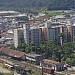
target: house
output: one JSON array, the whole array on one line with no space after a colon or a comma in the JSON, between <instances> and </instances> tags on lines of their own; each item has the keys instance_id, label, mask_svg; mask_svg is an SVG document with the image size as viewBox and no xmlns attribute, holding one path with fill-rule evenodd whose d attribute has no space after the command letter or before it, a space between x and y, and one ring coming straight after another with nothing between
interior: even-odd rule
<instances>
[{"instance_id":1,"label":"house","mask_svg":"<svg viewBox=\"0 0 75 75\"><path fill-rule=\"evenodd\" d=\"M50 68L50 69L54 69L54 71L63 71L64 69L64 63L63 62L59 62L47 59L44 59L42 63L43 65L43 67Z\"/></svg>"},{"instance_id":2,"label":"house","mask_svg":"<svg viewBox=\"0 0 75 75\"><path fill-rule=\"evenodd\" d=\"M65 15L58 15L54 17L53 17L52 21L59 22L63 23L61 22L65 22L66 18Z\"/></svg>"},{"instance_id":3,"label":"house","mask_svg":"<svg viewBox=\"0 0 75 75\"><path fill-rule=\"evenodd\" d=\"M50 74L54 74L54 69L49 68L45 67L43 69L44 74L45 73Z\"/></svg>"},{"instance_id":4,"label":"house","mask_svg":"<svg viewBox=\"0 0 75 75\"><path fill-rule=\"evenodd\" d=\"M36 65L39 65L40 63L43 59L44 58L40 55L36 54L26 54L26 59L30 61L35 62Z\"/></svg>"},{"instance_id":5,"label":"house","mask_svg":"<svg viewBox=\"0 0 75 75\"><path fill-rule=\"evenodd\" d=\"M1 47L0 50L0 55L4 55L14 59L23 60L25 60L26 59L25 54L25 53L20 51L11 49L7 47Z\"/></svg>"}]
</instances>

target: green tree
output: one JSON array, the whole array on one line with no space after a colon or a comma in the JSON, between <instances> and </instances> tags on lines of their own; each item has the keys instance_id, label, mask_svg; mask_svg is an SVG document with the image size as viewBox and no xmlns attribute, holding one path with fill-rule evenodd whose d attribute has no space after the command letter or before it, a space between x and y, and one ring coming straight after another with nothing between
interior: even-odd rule
<instances>
[{"instance_id":1,"label":"green tree","mask_svg":"<svg viewBox=\"0 0 75 75\"><path fill-rule=\"evenodd\" d=\"M74 58L75 60L75 55L74 51L75 47L75 42L66 42L68 43L64 43L61 50L61 55L62 57L61 58L62 60L67 62L68 63L74 64L73 63L75 62Z\"/></svg>"},{"instance_id":2,"label":"green tree","mask_svg":"<svg viewBox=\"0 0 75 75\"><path fill-rule=\"evenodd\" d=\"M0 72L0 75L4 75L4 74Z\"/></svg>"},{"instance_id":3,"label":"green tree","mask_svg":"<svg viewBox=\"0 0 75 75\"><path fill-rule=\"evenodd\" d=\"M54 51L56 47L56 46L55 42L54 42L50 40L46 41L44 41L40 44L39 48L40 46L41 52L45 53L44 54L44 57L47 58L51 58L52 59Z\"/></svg>"},{"instance_id":4,"label":"green tree","mask_svg":"<svg viewBox=\"0 0 75 75\"><path fill-rule=\"evenodd\" d=\"M43 8L50 10L63 10L73 8L75 8L75 1L73 0L1 0L0 2L0 6L3 10L3 7L5 9L9 9L14 10L12 9L24 12L25 11L26 12L30 12L33 8L33 10Z\"/></svg>"}]
</instances>

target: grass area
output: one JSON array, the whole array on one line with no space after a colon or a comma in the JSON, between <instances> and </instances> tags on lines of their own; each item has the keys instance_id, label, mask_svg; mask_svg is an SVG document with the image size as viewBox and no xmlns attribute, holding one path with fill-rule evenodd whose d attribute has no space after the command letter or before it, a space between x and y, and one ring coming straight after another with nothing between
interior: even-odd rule
<instances>
[{"instance_id":1,"label":"grass area","mask_svg":"<svg viewBox=\"0 0 75 75\"><path fill-rule=\"evenodd\" d=\"M3 74L6 75L11 75L13 74L7 73Z\"/></svg>"},{"instance_id":2,"label":"grass area","mask_svg":"<svg viewBox=\"0 0 75 75\"><path fill-rule=\"evenodd\" d=\"M0 66L3 67L3 65L4 64L0 63Z\"/></svg>"},{"instance_id":3,"label":"grass area","mask_svg":"<svg viewBox=\"0 0 75 75\"><path fill-rule=\"evenodd\" d=\"M71 74L75 75L75 72L73 71L65 71L61 72L55 74L57 75L62 75Z\"/></svg>"},{"instance_id":4,"label":"grass area","mask_svg":"<svg viewBox=\"0 0 75 75\"><path fill-rule=\"evenodd\" d=\"M30 75L42 75L42 70L35 67L30 64L30 65L26 63L26 65L24 62L24 64L20 62L16 61L17 62L14 61L15 64L18 65L22 66L29 70L32 70L32 74ZM28 73L28 75L29 75L29 74ZM44 73L44 75L45 75L45 74Z\"/></svg>"},{"instance_id":5,"label":"grass area","mask_svg":"<svg viewBox=\"0 0 75 75\"><path fill-rule=\"evenodd\" d=\"M49 10L38 8L40 9L35 9L35 7L34 7L30 9L28 8L30 7L26 8L28 7L24 8L16 8L8 7L10 8L5 7L7 8L3 7L0 7L0 10L4 10L2 9L7 10L13 10L25 13L28 12L32 13L30 12L34 13L35 12L48 13L49 16L54 16L62 14L69 13L72 11L70 10L53 10L47 11ZM45 10L46 10L46 11L45 12Z\"/></svg>"},{"instance_id":6,"label":"grass area","mask_svg":"<svg viewBox=\"0 0 75 75\"><path fill-rule=\"evenodd\" d=\"M24 67L29 70L32 70L32 74L31 75L42 75L42 70L35 67L31 64L28 64L28 63L15 60L9 60L11 61L16 65L18 65ZM75 74L75 72L63 71L64 72L59 72L56 74L54 75L65 75L66 73ZM10 73L8 74L3 74L6 75L12 75ZM0 62L0 66L4 66L1 64ZM43 74L46 75L48 74ZM31 74L27 74L29 75Z\"/></svg>"},{"instance_id":7,"label":"grass area","mask_svg":"<svg viewBox=\"0 0 75 75\"><path fill-rule=\"evenodd\" d=\"M3 75L13 75L10 73L3 73ZM3 67L4 63L0 63L0 67Z\"/></svg>"},{"instance_id":8,"label":"grass area","mask_svg":"<svg viewBox=\"0 0 75 75\"><path fill-rule=\"evenodd\" d=\"M70 10L53 10L49 11L41 11L41 13L46 13L50 16L54 16L63 14L70 13L72 11Z\"/></svg>"}]
</instances>

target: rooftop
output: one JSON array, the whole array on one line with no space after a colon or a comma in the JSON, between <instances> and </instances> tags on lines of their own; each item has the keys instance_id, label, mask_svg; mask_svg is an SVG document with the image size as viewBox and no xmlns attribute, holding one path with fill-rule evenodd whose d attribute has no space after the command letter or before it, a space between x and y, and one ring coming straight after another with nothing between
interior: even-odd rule
<instances>
[{"instance_id":1,"label":"rooftop","mask_svg":"<svg viewBox=\"0 0 75 75\"><path fill-rule=\"evenodd\" d=\"M42 55L34 54L25 54L26 56L36 58L34 57L40 56Z\"/></svg>"},{"instance_id":2,"label":"rooftop","mask_svg":"<svg viewBox=\"0 0 75 75\"><path fill-rule=\"evenodd\" d=\"M25 53L20 51L11 49L7 47L1 47L0 49L0 53L1 52L7 55L19 58L20 57L24 55Z\"/></svg>"},{"instance_id":3,"label":"rooftop","mask_svg":"<svg viewBox=\"0 0 75 75\"><path fill-rule=\"evenodd\" d=\"M21 14L17 15L10 15L12 16L8 15L10 16L5 16L6 18L10 18L13 17L11 18L18 17L22 17L27 15L24 14Z\"/></svg>"},{"instance_id":4,"label":"rooftop","mask_svg":"<svg viewBox=\"0 0 75 75\"><path fill-rule=\"evenodd\" d=\"M56 64L56 65L61 63L59 62L47 59L44 59L43 62L47 64Z\"/></svg>"},{"instance_id":5,"label":"rooftop","mask_svg":"<svg viewBox=\"0 0 75 75\"><path fill-rule=\"evenodd\" d=\"M20 12L12 11L0 11L0 15L2 13L18 13Z\"/></svg>"},{"instance_id":6,"label":"rooftop","mask_svg":"<svg viewBox=\"0 0 75 75\"><path fill-rule=\"evenodd\" d=\"M55 16L55 19L62 19L66 18L65 15L59 15Z\"/></svg>"}]
</instances>

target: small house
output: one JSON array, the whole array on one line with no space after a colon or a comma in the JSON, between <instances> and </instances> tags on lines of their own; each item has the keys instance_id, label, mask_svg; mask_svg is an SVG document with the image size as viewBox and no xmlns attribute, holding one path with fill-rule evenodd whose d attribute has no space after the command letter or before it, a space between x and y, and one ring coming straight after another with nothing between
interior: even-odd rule
<instances>
[{"instance_id":1,"label":"small house","mask_svg":"<svg viewBox=\"0 0 75 75\"><path fill-rule=\"evenodd\" d=\"M44 59L42 63L43 67L50 68L50 69L54 69L54 71L63 71L64 69L64 63L63 62L59 62L47 59Z\"/></svg>"},{"instance_id":2,"label":"small house","mask_svg":"<svg viewBox=\"0 0 75 75\"><path fill-rule=\"evenodd\" d=\"M41 55L35 54L26 54L26 58L27 60L35 62L36 65L39 65L43 58Z\"/></svg>"},{"instance_id":3,"label":"small house","mask_svg":"<svg viewBox=\"0 0 75 75\"><path fill-rule=\"evenodd\" d=\"M0 50L0 55L3 55L14 59L21 60L25 60L26 59L25 54L25 53L20 51L11 49L7 47L1 47Z\"/></svg>"}]
</instances>

